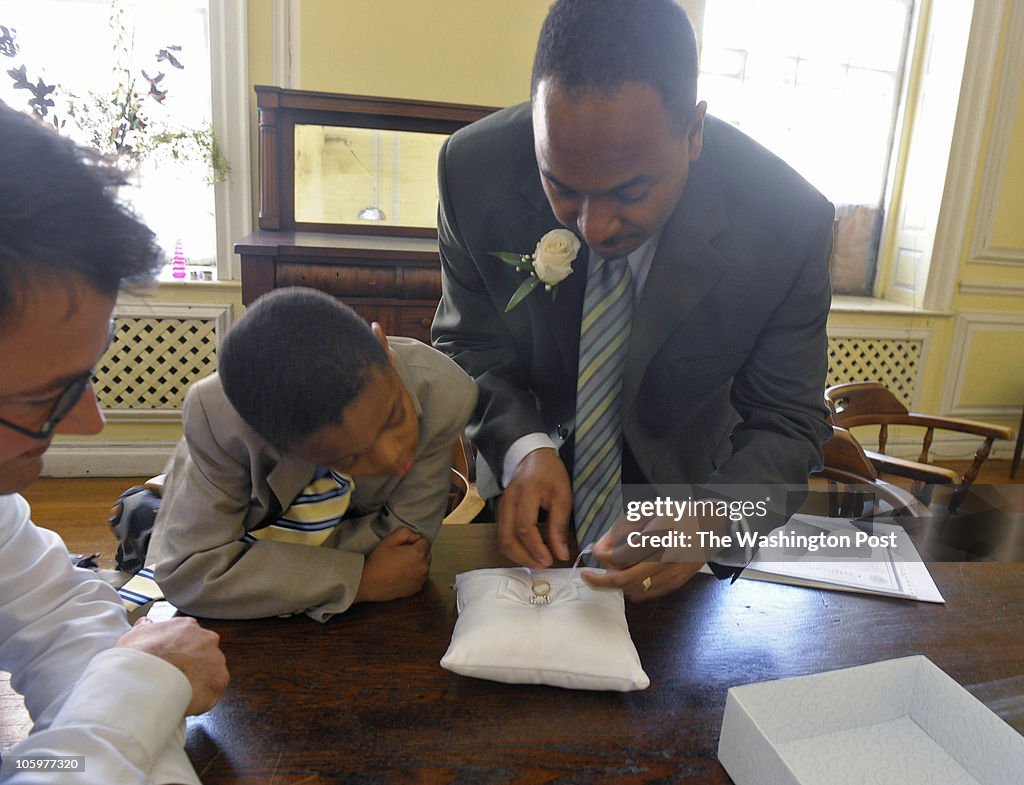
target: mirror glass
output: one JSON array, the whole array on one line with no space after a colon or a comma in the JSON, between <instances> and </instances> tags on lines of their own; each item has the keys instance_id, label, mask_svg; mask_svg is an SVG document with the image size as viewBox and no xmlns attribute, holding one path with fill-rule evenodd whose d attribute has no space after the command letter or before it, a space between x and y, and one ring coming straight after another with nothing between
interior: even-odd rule
<instances>
[{"instance_id":1,"label":"mirror glass","mask_svg":"<svg viewBox=\"0 0 1024 785\"><path fill-rule=\"evenodd\" d=\"M382 130L353 127L295 124L295 170L294 197L295 221L302 223L372 225L435 228L437 219L437 161L441 146L447 137L443 134Z\"/></svg>"}]
</instances>

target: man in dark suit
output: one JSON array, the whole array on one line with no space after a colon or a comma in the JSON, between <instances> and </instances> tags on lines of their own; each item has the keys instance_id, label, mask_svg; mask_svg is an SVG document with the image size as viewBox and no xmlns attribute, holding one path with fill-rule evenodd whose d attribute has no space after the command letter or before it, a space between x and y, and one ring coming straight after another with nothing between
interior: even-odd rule
<instances>
[{"instance_id":1,"label":"man in dark suit","mask_svg":"<svg viewBox=\"0 0 1024 785\"><path fill-rule=\"evenodd\" d=\"M687 15L671 0L557 0L543 25L534 65L530 104L505 109L452 135L439 160L443 296L433 324L433 340L477 380L481 396L469 432L481 455L481 487L492 494L503 488L498 517L501 546L508 557L535 569L569 557L568 528L573 505L572 485L581 322L588 272L605 260L627 259L631 272L632 318L618 400L621 428L622 483L800 484L821 464L821 443L829 434L822 397L827 361L826 321L831 299L828 271L833 221L833 206L786 164L730 126L705 115L706 103L696 101L697 51ZM551 293L540 286L510 311L504 309L525 275L491 255L495 252L530 254L541 236L562 225L584 241L569 275ZM695 573L698 563L614 564L608 536L596 542L595 556L612 570L592 584L622 587L631 598L651 598L676 589ZM547 541L539 529L546 510Z\"/></svg>"}]
</instances>

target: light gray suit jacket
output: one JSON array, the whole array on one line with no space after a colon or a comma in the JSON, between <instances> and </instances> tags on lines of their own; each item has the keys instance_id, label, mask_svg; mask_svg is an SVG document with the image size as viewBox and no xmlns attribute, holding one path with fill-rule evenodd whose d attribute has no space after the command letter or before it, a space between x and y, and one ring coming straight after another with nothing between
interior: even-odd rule
<instances>
[{"instance_id":1,"label":"light gray suit jacket","mask_svg":"<svg viewBox=\"0 0 1024 785\"><path fill-rule=\"evenodd\" d=\"M364 560L384 536L404 525L433 540L439 528L448 499L452 445L472 414L477 395L474 383L448 358L416 340L395 337L388 340L397 358L396 367L413 400L421 430L414 468L405 477L357 477L348 517L322 547L261 540L243 543L242 536L285 511L313 476L316 466L295 457L281 454L249 428L229 403L216 373L191 386L184 407L184 434L169 465L162 502L150 545L148 561L155 564L155 577L169 601L187 613L214 618L252 618L303 612L320 621L349 608L358 589Z\"/></svg>"}]
</instances>

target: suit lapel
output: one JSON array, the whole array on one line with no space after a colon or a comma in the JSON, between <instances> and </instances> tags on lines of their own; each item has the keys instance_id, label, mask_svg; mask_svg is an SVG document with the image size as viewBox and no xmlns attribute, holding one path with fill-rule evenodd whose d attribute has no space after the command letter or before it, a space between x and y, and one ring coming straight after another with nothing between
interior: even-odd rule
<instances>
[{"instance_id":1,"label":"suit lapel","mask_svg":"<svg viewBox=\"0 0 1024 785\"><path fill-rule=\"evenodd\" d=\"M268 514L271 513L274 500L280 508L273 517L277 517L286 510L302 490L310 481L316 469L315 465L294 457L282 456L267 475L266 484L273 497L268 500Z\"/></svg>"},{"instance_id":2,"label":"suit lapel","mask_svg":"<svg viewBox=\"0 0 1024 785\"><path fill-rule=\"evenodd\" d=\"M691 167L686 187L678 205L663 229L633 324L624 382L624 406L632 406L648 364L672 332L689 315L728 268L728 262L712 247L711 242L728 224L723 197L714 159L714 152L706 136L704 154ZM535 324L543 324L551 343L555 344L567 374L575 377L578 360L580 325L590 251L584 243L573 265L573 273L558 285L557 297L552 298L548 292L533 293L521 306L530 308ZM540 182L539 172L533 169L521 189L522 196L533 209L511 224L512 236L524 238L523 252L530 253L544 233L560 226L552 213Z\"/></svg>"},{"instance_id":3,"label":"suit lapel","mask_svg":"<svg viewBox=\"0 0 1024 785\"><path fill-rule=\"evenodd\" d=\"M209 378L202 383L201 401L209 421L217 426L210 436L216 444L218 434L237 436L244 445L249 457L252 480L252 494L264 508L264 520L275 519L283 512L282 505L287 506L309 482L315 469L314 465L295 457L284 456L249 427L229 402L220 381ZM270 467L264 476L264 467Z\"/></svg>"},{"instance_id":4,"label":"suit lapel","mask_svg":"<svg viewBox=\"0 0 1024 785\"><path fill-rule=\"evenodd\" d=\"M565 370L570 375L575 377L578 359L579 339L579 327L586 284L589 249L583 243L572 266L574 272L557 285L556 296L540 287L531 294L520 307L529 307L534 317L534 324L543 324L548 333L549 343L556 345ZM541 186L538 172L534 169L522 190L523 197L534 207L530 214L513 224L513 236L526 238L529 248L523 247L523 252L532 253L536 244L545 233L556 228L563 228L554 216Z\"/></svg>"},{"instance_id":5,"label":"suit lapel","mask_svg":"<svg viewBox=\"0 0 1024 785\"><path fill-rule=\"evenodd\" d=\"M647 367L666 340L681 322L689 316L728 267L728 263L711 245L711 240L727 226L723 197L710 151L705 147L705 155L692 165L686 187L678 205L663 229L633 322L624 379L623 406L629 408L634 402Z\"/></svg>"}]
</instances>

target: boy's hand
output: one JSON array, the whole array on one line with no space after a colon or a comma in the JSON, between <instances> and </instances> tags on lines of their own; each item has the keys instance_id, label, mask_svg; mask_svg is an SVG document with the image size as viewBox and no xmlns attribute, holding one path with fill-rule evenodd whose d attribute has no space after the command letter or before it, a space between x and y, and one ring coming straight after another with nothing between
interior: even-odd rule
<instances>
[{"instance_id":1,"label":"boy's hand","mask_svg":"<svg viewBox=\"0 0 1024 785\"><path fill-rule=\"evenodd\" d=\"M419 591L427 579L430 563L430 543L426 538L406 528L400 528L382 539L377 548L366 557L361 580L354 602L390 600L411 595Z\"/></svg>"}]
</instances>

